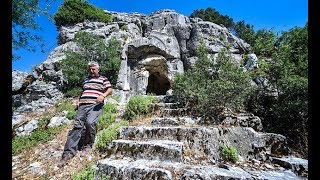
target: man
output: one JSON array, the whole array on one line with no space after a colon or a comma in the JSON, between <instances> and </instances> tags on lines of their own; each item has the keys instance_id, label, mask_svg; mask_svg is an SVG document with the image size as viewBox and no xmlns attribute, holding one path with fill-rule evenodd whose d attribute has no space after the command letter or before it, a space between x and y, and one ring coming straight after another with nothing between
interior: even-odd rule
<instances>
[{"instance_id":1,"label":"man","mask_svg":"<svg viewBox=\"0 0 320 180\"><path fill-rule=\"evenodd\" d=\"M94 142L96 134L96 125L100 117L104 103L104 98L112 93L112 89L109 80L105 77L100 75L99 64L96 62L90 61L88 65L89 76L84 80L83 85L83 91L77 103L78 112L75 120L73 130L69 131L66 143L65 144L63 153L58 165L60 167L66 164L68 160L74 157L77 150L82 150L86 151L90 150Z\"/></svg>"}]
</instances>

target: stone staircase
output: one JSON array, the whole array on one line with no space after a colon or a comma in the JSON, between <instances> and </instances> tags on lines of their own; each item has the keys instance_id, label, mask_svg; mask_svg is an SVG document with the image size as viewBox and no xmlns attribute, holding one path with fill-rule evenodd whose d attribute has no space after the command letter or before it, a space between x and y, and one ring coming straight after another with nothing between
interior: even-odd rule
<instances>
[{"instance_id":1,"label":"stone staircase","mask_svg":"<svg viewBox=\"0 0 320 180\"><path fill-rule=\"evenodd\" d=\"M105 177L112 179L159 179L163 180L180 179L289 179L302 179L294 169L284 168L278 165L277 166L269 165L269 168L260 168L267 166L263 161L270 160L274 156L288 153L286 146L286 140L284 136L271 133L260 133L255 131L252 127L230 126L212 125L213 126L202 125L200 119L184 116L186 113L184 109L179 108L178 104L165 100L154 105L155 109L159 112L159 117L153 119L150 125L122 127L119 131L119 135L118 139L111 142L106 153L107 158L98 161L95 179L102 179ZM237 150L240 157L240 161L234 164L224 161L221 152L221 145L233 145ZM308 166L304 164L304 172Z\"/></svg>"}]
</instances>

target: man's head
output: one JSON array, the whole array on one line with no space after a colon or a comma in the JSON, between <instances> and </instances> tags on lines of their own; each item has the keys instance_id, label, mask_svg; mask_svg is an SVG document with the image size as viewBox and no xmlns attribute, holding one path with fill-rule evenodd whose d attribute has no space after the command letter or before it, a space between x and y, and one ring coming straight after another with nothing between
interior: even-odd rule
<instances>
[{"instance_id":1,"label":"man's head","mask_svg":"<svg viewBox=\"0 0 320 180\"><path fill-rule=\"evenodd\" d=\"M93 76L98 76L100 71L99 69L99 65L98 63L94 61L90 61L88 64L88 70L90 74L90 76L95 77Z\"/></svg>"}]
</instances>

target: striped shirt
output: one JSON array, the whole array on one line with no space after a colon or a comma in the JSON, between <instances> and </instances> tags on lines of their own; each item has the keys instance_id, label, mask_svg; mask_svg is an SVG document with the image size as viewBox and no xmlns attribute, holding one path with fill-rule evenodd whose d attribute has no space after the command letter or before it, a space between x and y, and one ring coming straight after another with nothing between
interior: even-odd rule
<instances>
[{"instance_id":1,"label":"striped shirt","mask_svg":"<svg viewBox=\"0 0 320 180\"><path fill-rule=\"evenodd\" d=\"M79 100L79 104L83 104L84 103L86 104L91 103L95 104L96 99L101 95L109 88L111 88L111 85L109 81L106 77L99 75L99 77L88 77L84 80L83 85L83 91L81 96Z\"/></svg>"}]
</instances>

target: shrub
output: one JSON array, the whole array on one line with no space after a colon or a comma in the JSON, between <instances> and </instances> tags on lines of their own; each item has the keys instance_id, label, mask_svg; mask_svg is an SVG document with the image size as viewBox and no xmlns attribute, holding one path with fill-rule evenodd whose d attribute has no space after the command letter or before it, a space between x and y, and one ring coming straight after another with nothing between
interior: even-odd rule
<instances>
[{"instance_id":1,"label":"shrub","mask_svg":"<svg viewBox=\"0 0 320 180\"><path fill-rule=\"evenodd\" d=\"M66 25L72 25L80 22L84 22L86 20L94 21L105 22L107 23L112 21L112 15L103 11L103 10L92 5L87 2L88 1L82 0L65 0L61 6L59 8L57 12L54 16L55 25L58 27Z\"/></svg>"},{"instance_id":2,"label":"shrub","mask_svg":"<svg viewBox=\"0 0 320 180\"><path fill-rule=\"evenodd\" d=\"M81 87L75 87L67 91L64 95L64 97L69 98L69 97L74 98L75 97L79 97L79 96L82 92L83 91Z\"/></svg>"},{"instance_id":3,"label":"shrub","mask_svg":"<svg viewBox=\"0 0 320 180\"><path fill-rule=\"evenodd\" d=\"M114 123L117 116L116 114L117 112L116 106L113 104L105 104L103 107L102 116L99 121L97 125L97 131L101 130L108 127L109 126L113 123Z\"/></svg>"},{"instance_id":4,"label":"shrub","mask_svg":"<svg viewBox=\"0 0 320 180\"><path fill-rule=\"evenodd\" d=\"M113 124L106 129L102 131L102 133L98 135L97 145L96 143L97 149L101 152L107 150L108 144L113 140L117 139L118 133L119 128L123 126L128 126L129 124L129 122L127 121L121 121L114 124Z\"/></svg>"},{"instance_id":5,"label":"shrub","mask_svg":"<svg viewBox=\"0 0 320 180\"><path fill-rule=\"evenodd\" d=\"M79 172L73 174L71 178L73 180L94 180L94 175L96 171L95 167L94 169L92 162L91 164L88 164L83 167Z\"/></svg>"},{"instance_id":6,"label":"shrub","mask_svg":"<svg viewBox=\"0 0 320 180\"><path fill-rule=\"evenodd\" d=\"M252 92L251 79L248 73L243 72L242 68L236 64L226 49L222 50L215 61L208 58L208 54L203 44L198 49L199 59L192 68L188 70L183 74L179 74L175 77L173 85L173 94L179 102L192 110L192 114L207 117L219 115L224 108L228 108L232 110L239 110L244 109L245 102L246 102Z\"/></svg>"},{"instance_id":7,"label":"shrub","mask_svg":"<svg viewBox=\"0 0 320 180\"><path fill-rule=\"evenodd\" d=\"M235 147L231 145L230 146L224 145L222 146L221 147L222 155L225 160L231 162L236 163L239 159L239 157L237 151Z\"/></svg>"},{"instance_id":8,"label":"shrub","mask_svg":"<svg viewBox=\"0 0 320 180\"><path fill-rule=\"evenodd\" d=\"M75 106L72 101L69 100L71 99L60 99L56 105L57 110L58 112L67 111L67 113L66 117L71 120L76 118L77 111L75 110Z\"/></svg>"},{"instance_id":9,"label":"shrub","mask_svg":"<svg viewBox=\"0 0 320 180\"><path fill-rule=\"evenodd\" d=\"M88 75L87 68L87 61L95 61L99 63L100 67L100 73L108 78L111 84L116 84L117 79L121 61L120 56L120 49L121 45L120 41L114 39L110 39L107 43L100 37L96 35L85 32L78 32L75 36L75 41L82 51L76 52L66 51L66 58L62 60L56 64L59 70L61 68L63 73L66 77L67 82L66 89L66 94L73 96L75 93L72 91L79 91L75 89L81 87L83 79Z\"/></svg>"},{"instance_id":10,"label":"shrub","mask_svg":"<svg viewBox=\"0 0 320 180\"><path fill-rule=\"evenodd\" d=\"M128 120L132 120L141 115L145 115L151 112L152 111L151 104L157 102L158 100L156 97L150 96L137 95L130 98L129 102L127 103L125 112L124 114L124 118Z\"/></svg>"},{"instance_id":11,"label":"shrub","mask_svg":"<svg viewBox=\"0 0 320 180\"><path fill-rule=\"evenodd\" d=\"M73 94L75 90L74 89L74 88L79 87L81 87L83 79L87 76L87 63L80 54L75 53L77 52L72 52L68 51L66 54L66 58L57 63L58 68L61 69L67 81L66 87L66 91L68 91L64 94ZM73 92L68 92L71 90Z\"/></svg>"},{"instance_id":12,"label":"shrub","mask_svg":"<svg viewBox=\"0 0 320 180\"><path fill-rule=\"evenodd\" d=\"M120 27L120 29L124 31L128 31L128 25L126 24Z\"/></svg>"},{"instance_id":13,"label":"shrub","mask_svg":"<svg viewBox=\"0 0 320 180\"><path fill-rule=\"evenodd\" d=\"M101 180L106 180L110 179L110 177L103 174L96 174L96 168L94 164L92 163L88 163L90 164L86 164L79 172L73 174L71 178L73 180L94 180L95 178L95 177Z\"/></svg>"},{"instance_id":14,"label":"shrub","mask_svg":"<svg viewBox=\"0 0 320 180\"><path fill-rule=\"evenodd\" d=\"M248 109L261 118L265 131L281 134L287 137L289 144L297 154L297 151L307 159L308 153L308 81L308 23L306 23L305 27L301 28L297 27L293 28L287 32L282 32L281 36L276 39L275 47L272 52L271 59L259 64L262 77L268 80L267 86L263 86L259 87L259 91L252 95L252 99L248 103Z\"/></svg>"}]
</instances>

